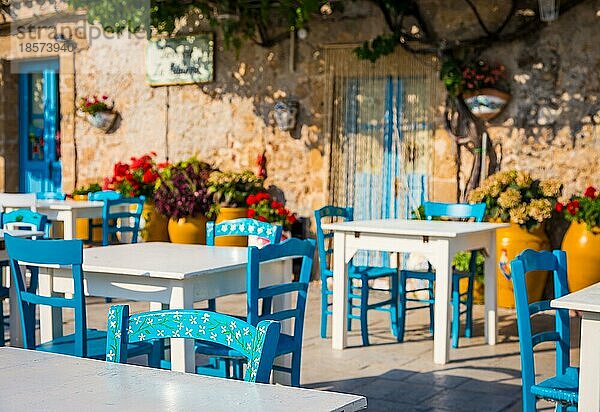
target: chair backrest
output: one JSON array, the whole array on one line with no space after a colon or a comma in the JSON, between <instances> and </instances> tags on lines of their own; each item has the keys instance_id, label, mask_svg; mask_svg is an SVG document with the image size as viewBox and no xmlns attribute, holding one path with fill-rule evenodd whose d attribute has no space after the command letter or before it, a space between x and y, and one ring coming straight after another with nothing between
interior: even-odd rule
<instances>
[{"instance_id":1,"label":"chair backrest","mask_svg":"<svg viewBox=\"0 0 600 412\"><path fill-rule=\"evenodd\" d=\"M129 316L129 307L125 305L119 305L109 308L108 319L106 359L109 362L123 363L127 362L127 346L129 342L137 342L154 339L175 338L193 339L217 343L235 350L248 359L248 366L243 380L251 382L268 383L279 336L280 326L278 322L270 321L261 321L255 326L237 318L219 313L200 310L169 310L141 313Z\"/></svg>"},{"instance_id":2,"label":"chair backrest","mask_svg":"<svg viewBox=\"0 0 600 412\"><path fill-rule=\"evenodd\" d=\"M535 410L535 399L529 395L531 386L535 384L535 372L533 348L540 343L552 341L556 342L556 374L564 373L570 365L570 327L568 310L551 308L549 300L536 302L529 304L526 283L526 278L529 272L541 270L548 271L553 271L554 281L554 299L564 296L568 293L566 253L560 250L538 252L527 249L511 261L511 270L513 286L515 297L521 359L524 410ZM532 334L530 317L539 312L556 310L554 330ZM526 401L534 404L525 405Z\"/></svg>"},{"instance_id":3,"label":"chair backrest","mask_svg":"<svg viewBox=\"0 0 600 412\"><path fill-rule=\"evenodd\" d=\"M35 197L39 200L65 200L67 195L61 192L37 192Z\"/></svg>"},{"instance_id":4,"label":"chair backrest","mask_svg":"<svg viewBox=\"0 0 600 412\"><path fill-rule=\"evenodd\" d=\"M320 209L315 210L316 232L318 253L319 257L319 266L322 278L331 272L328 266L328 256L333 253L333 247L332 242L327 239L333 239L333 232L325 233L322 227L323 219L330 217L333 218L339 218L344 221L353 221L353 207L346 207L326 206Z\"/></svg>"},{"instance_id":5,"label":"chair backrest","mask_svg":"<svg viewBox=\"0 0 600 412\"><path fill-rule=\"evenodd\" d=\"M223 236L249 236L254 235L268 240L270 244L275 244L280 242L282 231L281 225L274 225L270 223L264 222L249 218L240 218L221 222L216 224L211 221L207 222L206 229L206 241L208 246L214 246L215 238Z\"/></svg>"},{"instance_id":6,"label":"chair backrest","mask_svg":"<svg viewBox=\"0 0 600 412\"><path fill-rule=\"evenodd\" d=\"M104 190L102 191L94 192L90 192L88 195L88 200L93 201L99 201L122 199L122 194L118 192L110 190Z\"/></svg>"},{"instance_id":7,"label":"chair backrest","mask_svg":"<svg viewBox=\"0 0 600 412\"><path fill-rule=\"evenodd\" d=\"M0 208L2 211L15 209L26 208L36 211L36 197L35 193L0 193Z\"/></svg>"},{"instance_id":8,"label":"chair backrest","mask_svg":"<svg viewBox=\"0 0 600 412\"><path fill-rule=\"evenodd\" d=\"M103 238L102 243L104 247L110 243L110 238L115 236L118 233L126 233L128 232L132 234L132 243L137 243L140 226L140 220L145 200L144 196L139 197L125 198L110 200L111 199L104 200L103 211L102 234Z\"/></svg>"},{"instance_id":9,"label":"chair backrest","mask_svg":"<svg viewBox=\"0 0 600 412\"><path fill-rule=\"evenodd\" d=\"M315 241L311 239L301 240L294 237L281 243L267 245L260 249L256 247L248 247L247 282L247 319L250 324L257 325L264 320L283 321L289 319L294 319L294 329L292 337L295 344L301 346L302 340L307 294L310 279L315 248ZM261 287L261 263L293 257L302 258L302 264L298 281L292 281L292 273L289 273L290 283ZM272 302L274 297L297 292L296 307L274 312Z\"/></svg>"},{"instance_id":10,"label":"chair backrest","mask_svg":"<svg viewBox=\"0 0 600 412\"><path fill-rule=\"evenodd\" d=\"M86 318L82 268L83 256L83 242L79 240L32 240L14 237L6 234L5 239L13 280L20 309L24 348L29 349L35 349L35 305L43 305L60 308L74 308L75 328L75 338L74 355L83 357L87 356L86 340ZM47 265L69 266L72 268L74 291L72 298L53 297L41 296L36 293L38 283L39 267ZM30 286L26 287L24 277L19 265L20 261L25 262L31 273Z\"/></svg>"},{"instance_id":11,"label":"chair backrest","mask_svg":"<svg viewBox=\"0 0 600 412\"><path fill-rule=\"evenodd\" d=\"M10 230L20 229L36 231L45 231L47 223L47 216L30 210L31 209L18 209L10 212L2 213L2 225L3 229Z\"/></svg>"},{"instance_id":12,"label":"chair backrest","mask_svg":"<svg viewBox=\"0 0 600 412\"><path fill-rule=\"evenodd\" d=\"M482 222L485 215L486 207L485 203L468 204L462 203L423 202L424 209L424 213L427 219L430 220L437 217L457 219L473 219L477 222Z\"/></svg>"}]
</instances>

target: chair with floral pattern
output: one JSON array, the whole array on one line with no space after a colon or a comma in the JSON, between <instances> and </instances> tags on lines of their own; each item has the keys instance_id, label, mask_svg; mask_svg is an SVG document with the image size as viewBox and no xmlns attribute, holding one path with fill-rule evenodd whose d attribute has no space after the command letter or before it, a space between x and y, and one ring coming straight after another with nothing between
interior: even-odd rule
<instances>
[{"instance_id":1,"label":"chair with floral pattern","mask_svg":"<svg viewBox=\"0 0 600 412\"><path fill-rule=\"evenodd\" d=\"M247 361L247 365L244 380L250 382L269 383L271 370L279 336L280 326L279 322L268 320L260 321L254 326L247 322L231 316L202 310L169 310L141 313L129 316L129 308L126 304L110 307L108 315L108 331L106 351L106 358L107 362L122 363L127 361L127 353L125 349L129 343L168 338L186 338L216 343L231 349L242 355Z\"/></svg>"},{"instance_id":2,"label":"chair with floral pattern","mask_svg":"<svg viewBox=\"0 0 600 412\"><path fill-rule=\"evenodd\" d=\"M206 242L208 246L214 246L215 238L223 236L257 236L268 240L270 244L279 243L281 238L282 230L281 226L249 218L241 218L237 219L216 223L211 221L206 224Z\"/></svg>"}]
</instances>

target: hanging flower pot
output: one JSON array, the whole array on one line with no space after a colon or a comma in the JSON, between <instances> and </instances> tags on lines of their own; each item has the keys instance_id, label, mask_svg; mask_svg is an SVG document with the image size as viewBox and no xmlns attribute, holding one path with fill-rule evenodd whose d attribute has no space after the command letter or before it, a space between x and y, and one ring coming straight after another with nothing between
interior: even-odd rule
<instances>
[{"instance_id":1,"label":"hanging flower pot","mask_svg":"<svg viewBox=\"0 0 600 412\"><path fill-rule=\"evenodd\" d=\"M116 120L117 114L109 111L104 111L91 114L86 114L86 119L92 126L97 128L105 132L109 131L113 126Z\"/></svg>"},{"instance_id":2,"label":"hanging flower pot","mask_svg":"<svg viewBox=\"0 0 600 412\"><path fill-rule=\"evenodd\" d=\"M95 96L85 96L80 99L78 104L77 111L78 115L85 118L91 125L105 132L108 132L112 128L116 121L117 115L113 110L115 103L110 101L108 96L105 95L100 97Z\"/></svg>"},{"instance_id":3,"label":"hanging flower pot","mask_svg":"<svg viewBox=\"0 0 600 412\"><path fill-rule=\"evenodd\" d=\"M465 103L473 115L484 120L490 120L497 116L504 108L509 101L511 96L509 94L499 90L491 88L485 88L475 91L465 91L463 94L463 98Z\"/></svg>"}]
</instances>

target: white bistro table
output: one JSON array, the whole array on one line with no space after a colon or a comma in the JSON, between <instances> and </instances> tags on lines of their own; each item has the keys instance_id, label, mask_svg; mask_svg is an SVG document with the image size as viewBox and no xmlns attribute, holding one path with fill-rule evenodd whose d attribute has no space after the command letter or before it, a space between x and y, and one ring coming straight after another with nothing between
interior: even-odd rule
<instances>
[{"instance_id":1,"label":"white bistro table","mask_svg":"<svg viewBox=\"0 0 600 412\"><path fill-rule=\"evenodd\" d=\"M394 252L418 252L425 256L436 270L435 302L434 311L434 363L445 364L449 359L450 335L450 305L452 281L452 261L455 254L459 251L484 249L488 252L485 261L485 335L488 344L494 345L497 339L496 248L496 229L507 226L503 224L439 221L403 220L388 220L353 221L323 225L323 229L334 231L334 275L333 298L332 345L333 349L344 349L347 345L346 321L348 310L347 302L348 284L347 264L359 250Z\"/></svg>"},{"instance_id":2,"label":"white bistro table","mask_svg":"<svg viewBox=\"0 0 600 412\"><path fill-rule=\"evenodd\" d=\"M77 410L104 411L232 411L337 411L352 412L367 408L367 399L362 396L247 382L174 372L125 364L119 364L42 352L4 347L0 349L0 397L3 411L54 411Z\"/></svg>"},{"instance_id":3,"label":"white bistro table","mask_svg":"<svg viewBox=\"0 0 600 412\"><path fill-rule=\"evenodd\" d=\"M596 284L554 300L550 303L552 307L580 311L582 311L580 354L579 397L578 410L583 411L600 411L600 293L600 282Z\"/></svg>"},{"instance_id":4,"label":"white bistro table","mask_svg":"<svg viewBox=\"0 0 600 412\"><path fill-rule=\"evenodd\" d=\"M110 246L85 249L83 263L85 294L93 296L119 298L130 300L151 302L151 309L160 310L163 304L172 309L192 309L195 302L232 294L246 292L246 277L247 247L213 247L201 245L186 245L169 243L151 242ZM39 283L40 294L48 296L53 293L73 293L72 274L70 270L55 268L40 274ZM172 370L184 372L195 372L194 341L189 339L172 339L171 346ZM272 285L291 281L292 271L292 259L269 262L261 269L261 285ZM59 311L40 306L40 336L42 343L60 335L61 325ZM280 298L273 301L276 310L288 309L289 299ZM275 373L275 380L285 382L290 375ZM282 331L291 326L284 321ZM290 362L285 357L276 362Z\"/></svg>"},{"instance_id":5,"label":"white bistro table","mask_svg":"<svg viewBox=\"0 0 600 412\"><path fill-rule=\"evenodd\" d=\"M64 239L76 239L76 223L77 219L82 218L90 219L95 218L102 218L103 201L77 201L68 199L66 200L38 200L35 207L38 212L47 216L49 220L63 222L64 228Z\"/></svg>"}]
</instances>

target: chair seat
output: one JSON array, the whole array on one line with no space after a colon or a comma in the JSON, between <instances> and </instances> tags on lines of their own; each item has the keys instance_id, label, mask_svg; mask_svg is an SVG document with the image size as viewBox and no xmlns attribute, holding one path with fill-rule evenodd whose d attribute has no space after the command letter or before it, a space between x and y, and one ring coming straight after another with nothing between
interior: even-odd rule
<instances>
[{"instance_id":1,"label":"chair seat","mask_svg":"<svg viewBox=\"0 0 600 412\"><path fill-rule=\"evenodd\" d=\"M106 357L106 345L107 335L106 331L102 331L94 329L87 329L87 357L91 358L104 360ZM69 334L41 344L36 346L36 350L74 356L75 334ZM150 353L152 348L152 344L148 342L133 343L128 345L128 356L131 357Z\"/></svg>"},{"instance_id":2,"label":"chair seat","mask_svg":"<svg viewBox=\"0 0 600 412\"><path fill-rule=\"evenodd\" d=\"M531 387L531 393L539 398L554 400L574 404L578 403L578 394L579 368L569 367L564 375L558 375L543 381Z\"/></svg>"},{"instance_id":3,"label":"chair seat","mask_svg":"<svg viewBox=\"0 0 600 412\"><path fill-rule=\"evenodd\" d=\"M207 356L227 358L244 358L240 353L223 345L202 341L196 341L195 348L196 353L202 354ZM292 352L297 346L292 336L285 334L280 334L277 347L275 354L276 357L282 355Z\"/></svg>"}]
</instances>

